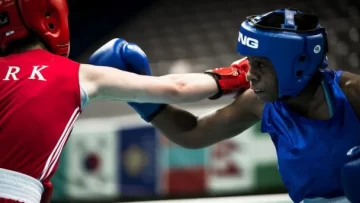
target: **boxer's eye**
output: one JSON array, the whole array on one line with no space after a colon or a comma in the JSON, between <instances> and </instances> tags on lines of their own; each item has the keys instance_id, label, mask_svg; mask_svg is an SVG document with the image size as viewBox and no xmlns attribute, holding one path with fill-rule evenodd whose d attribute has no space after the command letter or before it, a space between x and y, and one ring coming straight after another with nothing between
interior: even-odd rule
<instances>
[{"instance_id":1,"label":"boxer's eye","mask_svg":"<svg viewBox=\"0 0 360 203\"><path fill-rule=\"evenodd\" d=\"M265 67L265 64L261 62L257 61L255 63L256 67L262 68Z\"/></svg>"},{"instance_id":2,"label":"boxer's eye","mask_svg":"<svg viewBox=\"0 0 360 203\"><path fill-rule=\"evenodd\" d=\"M259 60L255 60L257 59L253 60L249 60L251 66L255 68L260 68L260 69L265 67L265 63L264 63Z\"/></svg>"}]
</instances>

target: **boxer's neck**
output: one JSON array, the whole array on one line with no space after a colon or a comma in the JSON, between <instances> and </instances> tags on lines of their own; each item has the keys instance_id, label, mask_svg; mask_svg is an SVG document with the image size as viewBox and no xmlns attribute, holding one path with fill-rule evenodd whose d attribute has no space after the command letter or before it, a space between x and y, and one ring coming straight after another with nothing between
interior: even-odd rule
<instances>
[{"instance_id":1,"label":"boxer's neck","mask_svg":"<svg viewBox=\"0 0 360 203\"><path fill-rule=\"evenodd\" d=\"M40 42L38 43L32 44L27 46L22 49L16 50L13 52L19 52L17 53L21 52L24 52L32 50L40 49L47 50L45 46L41 43Z\"/></svg>"},{"instance_id":2,"label":"boxer's neck","mask_svg":"<svg viewBox=\"0 0 360 203\"><path fill-rule=\"evenodd\" d=\"M324 91L321 85L321 80L320 78L316 78L316 79L310 82L309 84L298 96L287 101L286 102L294 111L304 116L310 117L312 118L327 119L328 117L326 109L328 108L327 105L324 94ZM320 112L322 115L318 116L316 115Z\"/></svg>"},{"instance_id":3,"label":"boxer's neck","mask_svg":"<svg viewBox=\"0 0 360 203\"><path fill-rule=\"evenodd\" d=\"M313 89L311 89L303 91L300 95L285 102L288 104L288 105L294 108L299 109L308 110L312 110L312 108L317 108L318 104L321 103L322 103L324 96L323 91L320 85L319 86Z\"/></svg>"},{"instance_id":4,"label":"boxer's neck","mask_svg":"<svg viewBox=\"0 0 360 203\"><path fill-rule=\"evenodd\" d=\"M6 55L11 54L17 54L25 52L36 49L42 49L47 50L45 45L36 38L30 36L30 37L14 41L8 47L6 51Z\"/></svg>"}]
</instances>

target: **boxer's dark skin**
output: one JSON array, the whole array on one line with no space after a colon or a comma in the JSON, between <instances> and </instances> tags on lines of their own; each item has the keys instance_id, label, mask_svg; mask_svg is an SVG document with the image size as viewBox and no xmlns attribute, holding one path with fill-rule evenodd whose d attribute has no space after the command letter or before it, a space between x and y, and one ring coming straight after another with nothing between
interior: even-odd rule
<instances>
[{"instance_id":1,"label":"boxer's dark skin","mask_svg":"<svg viewBox=\"0 0 360 203\"><path fill-rule=\"evenodd\" d=\"M237 97L234 102L214 112L201 117L197 117L191 113L173 106L169 106L155 117L152 124L163 132L172 141L184 147L191 148L202 148L230 138L239 134L261 119L264 106L264 102L270 102L277 98L277 86L272 84L276 84L276 76L272 66L262 66L261 64L269 64L269 60L257 58L256 62L250 57L251 67L247 76L251 83L251 88L262 88L263 92L258 95L251 89L249 89ZM329 108L325 99L323 89L320 84L321 78L314 78L309 84L298 96L286 101L290 108L298 114L307 118L319 120L325 120L330 118L329 112ZM358 117L360 118L360 76L345 71L341 76L339 85L344 92Z\"/></svg>"},{"instance_id":2,"label":"boxer's dark skin","mask_svg":"<svg viewBox=\"0 0 360 203\"><path fill-rule=\"evenodd\" d=\"M276 74L271 61L263 57L248 57L251 67L248 72L247 77L251 84L251 88L238 96L234 102L216 111L201 117L197 117L191 113L173 106L169 106L155 117L152 122L154 126L162 131L164 135L174 142L186 148L200 148L208 146L240 134L261 119L265 102L272 102L277 100L278 96L278 90ZM302 92L297 96L285 101L291 109L291 110L304 117L317 120L325 120L330 119L330 115L329 108L324 96L324 92L321 83L322 78L320 74L316 74ZM349 72L345 72L341 75L339 84L351 104L356 115L360 118L360 76ZM318 21L312 22L312 17L304 17L304 19L296 19L298 24L306 29L318 24ZM275 26L279 25L283 22L277 22L278 18L270 22Z\"/></svg>"}]
</instances>

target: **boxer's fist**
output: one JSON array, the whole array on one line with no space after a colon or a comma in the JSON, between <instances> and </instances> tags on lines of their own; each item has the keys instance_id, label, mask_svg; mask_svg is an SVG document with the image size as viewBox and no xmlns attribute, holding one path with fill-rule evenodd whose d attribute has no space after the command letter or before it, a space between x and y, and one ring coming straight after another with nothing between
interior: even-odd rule
<instances>
[{"instance_id":1,"label":"boxer's fist","mask_svg":"<svg viewBox=\"0 0 360 203\"><path fill-rule=\"evenodd\" d=\"M217 68L210 70L205 71L206 74L208 74L212 75L217 82L219 90L219 92L215 95L209 98L210 99L215 99L219 98L224 95L231 94L237 94L240 92L244 91L250 87L250 83L248 82L246 78L246 74L248 71L250 66L247 58L243 58L235 62L229 67L223 67Z\"/></svg>"},{"instance_id":2,"label":"boxer's fist","mask_svg":"<svg viewBox=\"0 0 360 203\"><path fill-rule=\"evenodd\" d=\"M126 71L144 75L151 75L151 72L148 59L146 55L138 45L131 43L129 43L123 39L117 38L108 42L93 53L90 57L88 63L95 65L107 66L117 68Z\"/></svg>"},{"instance_id":3,"label":"boxer's fist","mask_svg":"<svg viewBox=\"0 0 360 203\"><path fill-rule=\"evenodd\" d=\"M90 56L89 60L89 64L103 66L107 66L134 73L144 75L151 75L151 73L148 59L144 52L135 44L131 43L119 38L117 38L110 41L101 47ZM145 121L150 121L160 112L167 106L163 104L141 103L127 102Z\"/></svg>"},{"instance_id":4,"label":"boxer's fist","mask_svg":"<svg viewBox=\"0 0 360 203\"><path fill-rule=\"evenodd\" d=\"M360 202L360 195L359 191L360 185L360 146L356 146L348 151L347 155L348 159L347 163L343 166L341 173L343 187L346 197L351 201L349 202L355 203Z\"/></svg>"}]
</instances>

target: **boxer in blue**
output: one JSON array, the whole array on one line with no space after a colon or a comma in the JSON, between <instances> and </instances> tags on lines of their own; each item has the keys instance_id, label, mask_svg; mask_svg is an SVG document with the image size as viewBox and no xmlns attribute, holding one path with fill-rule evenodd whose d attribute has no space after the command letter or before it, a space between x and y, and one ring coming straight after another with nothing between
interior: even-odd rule
<instances>
[{"instance_id":1,"label":"boxer in blue","mask_svg":"<svg viewBox=\"0 0 360 203\"><path fill-rule=\"evenodd\" d=\"M335 71L327 69L327 59L328 43L325 29L319 25L318 17L311 12L294 9L280 9L260 15L250 16L241 24L238 38L237 49L238 53L247 57L233 63L230 67L222 67L204 72L213 76L217 83L219 91L209 99L216 99L225 94L238 93L234 102L214 112L198 117L173 105L161 104L129 103L146 121L150 122L172 141L187 148L202 148L237 135L261 120L261 131L270 135L277 152L279 172L292 200L297 202L360 202L360 147L360 105L360 76L344 71ZM148 69L131 65L120 63L122 59L117 51L121 46L111 42L98 50L90 58L90 64L110 66L140 74L149 74ZM205 85L197 89L199 94Z\"/></svg>"}]
</instances>

